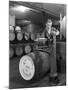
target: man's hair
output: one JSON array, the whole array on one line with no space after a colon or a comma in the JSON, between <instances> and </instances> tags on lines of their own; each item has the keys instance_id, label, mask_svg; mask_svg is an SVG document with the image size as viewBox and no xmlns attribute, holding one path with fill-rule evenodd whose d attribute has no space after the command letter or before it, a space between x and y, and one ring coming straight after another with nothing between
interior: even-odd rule
<instances>
[{"instance_id":1,"label":"man's hair","mask_svg":"<svg viewBox=\"0 0 68 90\"><path fill-rule=\"evenodd\" d=\"M52 23L52 20L50 19L48 19L46 23Z\"/></svg>"}]
</instances>

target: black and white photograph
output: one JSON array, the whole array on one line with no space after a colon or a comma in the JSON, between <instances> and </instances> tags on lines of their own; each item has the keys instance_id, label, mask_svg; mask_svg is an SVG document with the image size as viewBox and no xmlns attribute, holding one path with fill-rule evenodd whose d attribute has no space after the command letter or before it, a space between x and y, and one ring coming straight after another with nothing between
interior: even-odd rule
<instances>
[{"instance_id":1,"label":"black and white photograph","mask_svg":"<svg viewBox=\"0 0 68 90\"><path fill-rule=\"evenodd\" d=\"M9 87L10 89L25 88L44 87L62 86L66 86L66 23L67 17L66 8L67 8L66 4L49 3L37 2L24 2L23 0L21 1L13 1L9 0Z\"/></svg>"}]
</instances>

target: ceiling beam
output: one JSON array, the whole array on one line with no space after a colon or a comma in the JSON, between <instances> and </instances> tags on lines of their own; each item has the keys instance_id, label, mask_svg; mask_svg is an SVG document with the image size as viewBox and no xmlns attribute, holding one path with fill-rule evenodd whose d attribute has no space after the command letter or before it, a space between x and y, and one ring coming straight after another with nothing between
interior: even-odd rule
<instances>
[{"instance_id":1,"label":"ceiling beam","mask_svg":"<svg viewBox=\"0 0 68 90\"><path fill-rule=\"evenodd\" d=\"M52 17L53 18L54 16L55 19L59 19L59 17L54 14L50 11L46 9L35 6L29 2L25 2L17 1L10 1L10 3L8 4L12 5L13 3L13 7L15 5L22 5L30 8L34 10L33 11L37 13L41 13L42 15L42 12L46 13L44 14L48 16L48 15ZM41 4L42 6L42 3Z\"/></svg>"}]
</instances>

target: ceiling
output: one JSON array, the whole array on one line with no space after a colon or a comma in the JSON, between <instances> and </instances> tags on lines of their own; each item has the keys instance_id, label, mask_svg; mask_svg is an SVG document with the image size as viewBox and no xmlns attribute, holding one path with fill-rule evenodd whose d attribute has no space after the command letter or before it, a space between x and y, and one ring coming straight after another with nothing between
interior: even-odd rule
<instances>
[{"instance_id":1,"label":"ceiling","mask_svg":"<svg viewBox=\"0 0 68 90\"><path fill-rule=\"evenodd\" d=\"M63 17L66 13L66 5L62 4L58 4L46 3L30 3L31 5L36 7L40 9L41 10L45 11L45 12L55 16L58 17L60 17L60 13L62 13Z\"/></svg>"},{"instance_id":2,"label":"ceiling","mask_svg":"<svg viewBox=\"0 0 68 90\"><path fill-rule=\"evenodd\" d=\"M66 5L62 4L56 4L44 3L40 3L28 2L14 1L9 1L9 14L14 15L15 15L16 19L19 20L29 20L35 23L44 23L45 22L47 18L51 18L55 20L55 19L58 20L60 19L60 13L62 13L62 16L66 15ZM18 6L16 5L20 5L25 6L30 8L32 9L24 13L19 11L15 11L15 10L11 8Z\"/></svg>"}]
</instances>

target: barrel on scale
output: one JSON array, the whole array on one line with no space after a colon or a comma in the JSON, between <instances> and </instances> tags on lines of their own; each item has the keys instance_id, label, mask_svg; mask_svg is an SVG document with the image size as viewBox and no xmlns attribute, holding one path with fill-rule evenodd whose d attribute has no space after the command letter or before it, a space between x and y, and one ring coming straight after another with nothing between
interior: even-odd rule
<instances>
[{"instance_id":1,"label":"barrel on scale","mask_svg":"<svg viewBox=\"0 0 68 90\"><path fill-rule=\"evenodd\" d=\"M12 42L15 40L15 35L14 28L15 27L11 26L9 28L9 41Z\"/></svg>"},{"instance_id":2,"label":"barrel on scale","mask_svg":"<svg viewBox=\"0 0 68 90\"><path fill-rule=\"evenodd\" d=\"M39 79L43 76L45 75L43 74L47 74L46 73L49 69L49 55L50 54L46 53L40 51L37 51L33 52L29 54L24 56L20 59L19 66L19 71L22 78L24 80L27 82L34 81Z\"/></svg>"}]
</instances>

